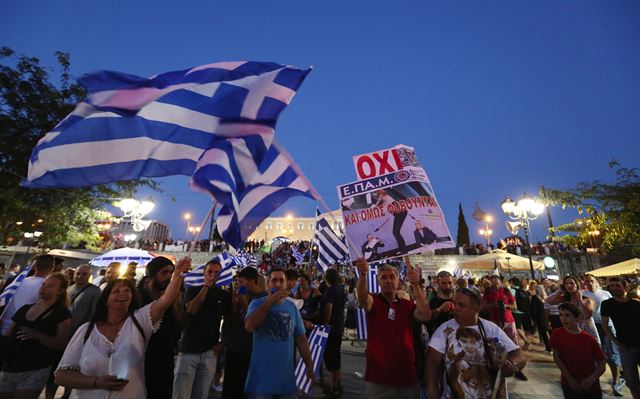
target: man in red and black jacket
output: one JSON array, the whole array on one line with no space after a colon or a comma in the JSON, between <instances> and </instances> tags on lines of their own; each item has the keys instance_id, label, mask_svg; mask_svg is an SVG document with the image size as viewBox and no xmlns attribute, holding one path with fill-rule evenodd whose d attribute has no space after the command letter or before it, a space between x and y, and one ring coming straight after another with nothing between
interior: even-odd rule
<instances>
[{"instance_id":1,"label":"man in red and black jacket","mask_svg":"<svg viewBox=\"0 0 640 399\"><path fill-rule=\"evenodd\" d=\"M356 285L359 306L367 312L367 329L368 337L366 354L365 397L392 398L418 397L418 378L416 369L412 325L414 320L425 322L431 319L431 311L427 303L425 294L419 286L420 270L409 267L407 273L409 279L411 293L415 302L399 298L396 294L399 278L398 270L390 265L383 265L378 268L378 281L381 290L381 294L371 294L367 285L368 265L364 259L358 259L355 264L361 274Z\"/></svg>"}]
</instances>

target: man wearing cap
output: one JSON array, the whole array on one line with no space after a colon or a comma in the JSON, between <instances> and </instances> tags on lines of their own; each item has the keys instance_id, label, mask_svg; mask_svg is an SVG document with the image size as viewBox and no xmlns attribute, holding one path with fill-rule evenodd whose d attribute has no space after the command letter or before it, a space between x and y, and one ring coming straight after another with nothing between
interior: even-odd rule
<instances>
[{"instance_id":1,"label":"man wearing cap","mask_svg":"<svg viewBox=\"0 0 640 399\"><path fill-rule=\"evenodd\" d=\"M232 301L231 326L223 336L223 340L226 350L223 391L222 399L233 399L243 397L245 383L248 372L252 348L252 334L246 331L244 327L244 320L249 303L254 299L266 296L263 279L254 267L245 267L236 275L238 288L234 285Z\"/></svg>"},{"instance_id":2,"label":"man wearing cap","mask_svg":"<svg viewBox=\"0 0 640 399\"><path fill-rule=\"evenodd\" d=\"M174 359L181 330L180 326L184 319L181 293L177 299L173 306L166 311L159 329L150 338L145 355L145 381L149 398L172 398ZM149 304L162 296L170 281L174 267L173 263L166 257L158 256L150 261L146 267L146 278L142 279L138 286L143 305Z\"/></svg>"},{"instance_id":3,"label":"man wearing cap","mask_svg":"<svg viewBox=\"0 0 640 399\"><path fill-rule=\"evenodd\" d=\"M223 318L227 320L231 311L231 295L215 285L222 267L219 261L215 257L206 264L204 272L204 285L188 287L184 299L187 315L186 321L179 347L179 351L174 372L173 399L183 398L206 399L215 374L217 359L223 345L219 340L221 323Z\"/></svg>"}]
</instances>

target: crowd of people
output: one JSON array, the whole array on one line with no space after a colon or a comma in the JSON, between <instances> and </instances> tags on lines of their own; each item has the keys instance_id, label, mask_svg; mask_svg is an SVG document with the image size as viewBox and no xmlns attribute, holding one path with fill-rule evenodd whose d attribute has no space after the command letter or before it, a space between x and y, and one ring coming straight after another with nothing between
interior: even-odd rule
<instances>
[{"instance_id":1,"label":"crowd of people","mask_svg":"<svg viewBox=\"0 0 640 399\"><path fill-rule=\"evenodd\" d=\"M581 278L569 276L560 281L511 278L508 282L496 273L478 279L455 276L445 270L424 280L419 269L406 264L406 281L401 280L401 269L389 264L378 266L376 279L381 293L371 293L368 262L361 258L352 267L330 268L318 280L315 271L297 263L293 252L303 253L306 247L291 244L264 258L258 268L246 267L238 271L230 287L216 286L222 267L215 258L205 265L202 284L185 287L182 275L191 269L190 258L175 263L160 255L147 264L145 276L136 279L135 265L110 264L103 275L93 278L89 264L66 270L61 259L41 254L33 263L32 274L23 280L2 313L0 359L0 398L37 398L44 388L46 398L53 398L57 389L62 389L64 397L93 398L173 398L207 398L213 388L224 398L294 398L298 396L295 371L298 357L306 365L306 377L316 380L308 338L316 325L330 326L323 358L329 381L325 385L323 372L318 381L328 398L342 397L341 347L345 329L352 326L356 307L365 311L367 323L365 398L410 398L425 397L483 398L507 396L507 376L526 380L526 354L536 339L552 355L561 373L561 386L566 398L601 398L600 377L609 365L613 392L619 396L625 383L635 398L640 398L638 375L640 356L640 303L626 280L615 277L606 281L587 275Z\"/></svg>"}]
</instances>

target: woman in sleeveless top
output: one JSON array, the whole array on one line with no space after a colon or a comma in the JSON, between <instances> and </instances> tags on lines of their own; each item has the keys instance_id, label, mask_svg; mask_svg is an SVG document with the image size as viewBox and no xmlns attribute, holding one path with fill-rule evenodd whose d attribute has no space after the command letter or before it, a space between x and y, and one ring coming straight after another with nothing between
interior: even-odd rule
<instances>
[{"instance_id":1,"label":"woman in sleeveless top","mask_svg":"<svg viewBox=\"0 0 640 399\"><path fill-rule=\"evenodd\" d=\"M549 304L556 305L562 303L571 303L577 306L581 311L582 315L582 319L579 323L581 329L594 337L596 341L600 344L599 336L592 316L594 311L595 305L592 299L582 295L582 291L579 289L578 280L572 276L565 276L559 290L555 293L549 296L546 301Z\"/></svg>"}]
</instances>

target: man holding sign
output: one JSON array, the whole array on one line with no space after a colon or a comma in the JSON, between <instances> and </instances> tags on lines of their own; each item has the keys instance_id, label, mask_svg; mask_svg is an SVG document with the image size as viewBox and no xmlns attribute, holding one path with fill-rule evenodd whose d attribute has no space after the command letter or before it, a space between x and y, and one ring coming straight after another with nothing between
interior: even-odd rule
<instances>
[{"instance_id":1,"label":"man holding sign","mask_svg":"<svg viewBox=\"0 0 640 399\"><path fill-rule=\"evenodd\" d=\"M368 337L366 355L365 398L391 398L398 399L419 397L418 378L416 369L412 325L414 320L425 322L430 320L431 312L426 300L425 292L419 288L420 270L409 266L407 272L410 284L410 290L415 302L399 298L396 294L399 278L398 269L388 264L378 267L378 280L381 290L381 294L370 294L367 282L369 270L367 262L363 258L356 260L356 266L360 272L356 287L359 306L367 312L368 324L367 329Z\"/></svg>"}]
</instances>

